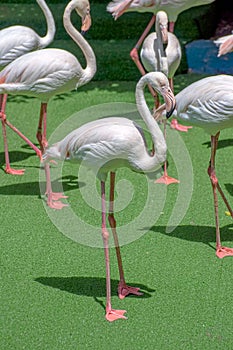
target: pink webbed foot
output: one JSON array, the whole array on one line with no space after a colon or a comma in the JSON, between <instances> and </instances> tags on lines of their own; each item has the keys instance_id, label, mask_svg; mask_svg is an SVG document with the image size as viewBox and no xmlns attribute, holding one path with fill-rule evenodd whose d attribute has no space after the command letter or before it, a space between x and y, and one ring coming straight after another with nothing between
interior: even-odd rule
<instances>
[{"instance_id":1,"label":"pink webbed foot","mask_svg":"<svg viewBox=\"0 0 233 350\"><path fill-rule=\"evenodd\" d=\"M187 132L189 128L190 129L192 128L192 126L186 126L179 124L177 120L175 119L174 118L171 122L170 127L173 129L183 132Z\"/></svg>"},{"instance_id":2,"label":"pink webbed foot","mask_svg":"<svg viewBox=\"0 0 233 350\"><path fill-rule=\"evenodd\" d=\"M139 295L143 295L143 293L138 291L141 289L137 287L132 287L127 285L123 282L120 282L118 286L118 296L120 299L124 299L127 295L131 294L141 296Z\"/></svg>"},{"instance_id":3,"label":"pink webbed foot","mask_svg":"<svg viewBox=\"0 0 233 350\"><path fill-rule=\"evenodd\" d=\"M59 210L63 208L68 206L68 204L65 204L58 200L64 198L68 198L68 196L66 196L62 193L58 192L53 192L48 195L47 204L50 208Z\"/></svg>"},{"instance_id":4,"label":"pink webbed foot","mask_svg":"<svg viewBox=\"0 0 233 350\"><path fill-rule=\"evenodd\" d=\"M174 183L180 183L180 181L165 174L164 175L159 178L160 179L155 180L155 183L161 183L167 185Z\"/></svg>"},{"instance_id":5,"label":"pink webbed foot","mask_svg":"<svg viewBox=\"0 0 233 350\"><path fill-rule=\"evenodd\" d=\"M8 174L15 175L23 175L25 171L25 169L17 169L17 170L12 168L9 166L8 166L5 168L5 172Z\"/></svg>"},{"instance_id":6,"label":"pink webbed foot","mask_svg":"<svg viewBox=\"0 0 233 350\"><path fill-rule=\"evenodd\" d=\"M48 200L47 199L47 204L50 208L59 210L63 208L63 207L67 207L68 205L69 204L65 204L60 201Z\"/></svg>"},{"instance_id":7,"label":"pink webbed foot","mask_svg":"<svg viewBox=\"0 0 233 350\"><path fill-rule=\"evenodd\" d=\"M219 247L221 248L217 248L216 251L216 256L221 259L227 256L233 256L233 248L223 247Z\"/></svg>"},{"instance_id":8,"label":"pink webbed foot","mask_svg":"<svg viewBox=\"0 0 233 350\"><path fill-rule=\"evenodd\" d=\"M127 317L123 315L128 311L124 310L120 310L110 309L108 310L107 311L105 317L109 322L112 322L118 319L127 319Z\"/></svg>"},{"instance_id":9,"label":"pink webbed foot","mask_svg":"<svg viewBox=\"0 0 233 350\"><path fill-rule=\"evenodd\" d=\"M69 197L65 195L61 192L52 192L50 195L51 199L56 201L57 200L64 198L65 198L65 199Z\"/></svg>"}]
</instances>

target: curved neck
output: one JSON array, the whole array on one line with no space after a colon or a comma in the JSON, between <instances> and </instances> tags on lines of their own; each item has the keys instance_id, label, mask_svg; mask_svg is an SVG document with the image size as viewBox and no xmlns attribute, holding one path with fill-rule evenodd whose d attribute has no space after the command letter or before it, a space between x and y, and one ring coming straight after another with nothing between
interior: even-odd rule
<instances>
[{"instance_id":1,"label":"curved neck","mask_svg":"<svg viewBox=\"0 0 233 350\"><path fill-rule=\"evenodd\" d=\"M157 59L158 65L158 71L160 71L162 72L166 75L168 75L168 64L166 54L164 48L162 33L160 25L160 22L159 18L156 18L156 24L155 26L157 38L157 50L155 50L155 54Z\"/></svg>"},{"instance_id":2,"label":"curved neck","mask_svg":"<svg viewBox=\"0 0 233 350\"><path fill-rule=\"evenodd\" d=\"M144 164L144 171L149 171L150 169L154 169L161 165L166 159L166 152L167 148L164 136L159 126L155 120L152 116L145 100L144 93L144 89L148 82L142 78L137 85L136 90L136 100L137 108L149 131L151 135L154 146L155 153L152 157L148 155L147 160Z\"/></svg>"},{"instance_id":3,"label":"curved neck","mask_svg":"<svg viewBox=\"0 0 233 350\"><path fill-rule=\"evenodd\" d=\"M77 0L72 0L67 6L64 13L63 19L63 23L65 28L67 32L76 44L79 46L83 53L85 57L86 61L86 67L83 71L84 75L82 80L81 78L78 84L79 85L81 85L88 82L92 78L96 71L96 60L95 55L92 49L88 43L72 24L70 19L71 15L71 13L76 7L77 9Z\"/></svg>"},{"instance_id":4,"label":"curved neck","mask_svg":"<svg viewBox=\"0 0 233 350\"><path fill-rule=\"evenodd\" d=\"M37 2L43 12L44 15L46 19L47 27L47 32L45 36L41 38L40 39L40 48L43 48L47 46L51 43L54 38L56 29L54 19L52 14L45 1L43 0L37 0Z\"/></svg>"}]
</instances>

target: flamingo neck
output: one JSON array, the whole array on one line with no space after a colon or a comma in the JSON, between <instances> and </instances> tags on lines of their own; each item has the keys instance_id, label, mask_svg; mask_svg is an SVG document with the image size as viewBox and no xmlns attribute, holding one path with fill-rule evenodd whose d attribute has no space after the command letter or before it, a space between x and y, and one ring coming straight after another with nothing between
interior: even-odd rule
<instances>
[{"instance_id":1,"label":"flamingo neck","mask_svg":"<svg viewBox=\"0 0 233 350\"><path fill-rule=\"evenodd\" d=\"M166 54L164 48L163 39L161 30L160 25L159 16L157 16L156 21L156 33L157 37L158 49L154 51L157 59L158 65L158 71L163 72L167 77L168 73L168 64Z\"/></svg>"},{"instance_id":2,"label":"flamingo neck","mask_svg":"<svg viewBox=\"0 0 233 350\"><path fill-rule=\"evenodd\" d=\"M47 32L45 36L41 38L40 39L40 48L43 48L47 46L53 41L55 34L56 29L54 19L52 14L45 1L43 0L37 0L37 2L41 9L45 17L47 25Z\"/></svg>"},{"instance_id":3,"label":"flamingo neck","mask_svg":"<svg viewBox=\"0 0 233 350\"><path fill-rule=\"evenodd\" d=\"M63 19L63 23L66 30L69 35L78 46L79 46L83 53L86 60L86 67L83 71L83 75L82 79L80 79L77 85L77 87L86 83L90 81L94 75L96 71L96 60L95 55L91 47L88 43L72 24L70 19L72 11L76 8L78 7L78 1L76 0L72 0L67 6L64 13Z\"/></svg>"},{"instance_id":4,"label":"flamingo neck","mask_svg":"<svg viewBox=\"0 0 233 350\"><path fill-rule=\"evenodd\" d=\"M136 90L136 100L137 108L149 131L153 142L155 151L153 156L148 156L146 161L144 163L144 167L143 171L147 172L148 171L154 171L155 169L160 167L160 165L164 163L166 159L166 154L167 148L165 140L162 132L159 126L155 120L152 116L146 102L144 94L144 89L148 82L147 80L142 78L137 85Z\"/></svg>"}]
</instances>

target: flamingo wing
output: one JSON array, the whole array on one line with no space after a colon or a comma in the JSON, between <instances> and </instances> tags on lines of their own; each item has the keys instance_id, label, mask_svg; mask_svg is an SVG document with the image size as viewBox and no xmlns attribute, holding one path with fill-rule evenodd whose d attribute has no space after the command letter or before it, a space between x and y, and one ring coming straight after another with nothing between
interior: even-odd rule
<instances>
[{"instance_id":1,"label":"flamingo wing","mask_svg":"<svg viewBox=\"0 0 233 350\"><path fill-rule=\"evenodd\" d=\"M3 67L7 65L19 57L32 51L39 49L39 42L40 44L39 36L31 28L20 26L14 26L7 28L0 31L0 66Z\"/></svg>"},{"instance_id":2,"label":"flamingo wing","mask_svg":"<svg viewBox=\"0 0 233 350\"><path fill-rule=\"evenodd\" d=\"M27 94L35 95L44 93L49 94L66 92L68 90L72 90L76 88L77 81L81 78L82 72L81 66L75 56L64 50L56 49L46 49L34 52L33 52L23 56L14 61L6 67L0 73L0 92L20 93L27 92Z\"/></svg>"}]
</instances>

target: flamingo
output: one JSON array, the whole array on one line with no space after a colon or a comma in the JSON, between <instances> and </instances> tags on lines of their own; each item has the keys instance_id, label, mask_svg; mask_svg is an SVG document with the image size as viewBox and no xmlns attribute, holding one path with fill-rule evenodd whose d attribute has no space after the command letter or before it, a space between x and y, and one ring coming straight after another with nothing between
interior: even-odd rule
<instances>
[{"instance_id":1,"label":"flamingo","mask_svg":"<svg viewBox=\"0 0 233 350\"><path fill-rule=\"evenodd\" d=\"M149 34L144 41L140 52L140 56L142 63L138 62L138 67L141 73L145 74L144 67L147 72L154 71L161 71L169 78L169 82L173 92L173 77L180 63L181 59L181 47L179 41L176 36L172 33L167 31L168 22L168 18L166 12L162 11L158 11L156 17L156 31ZM155 182L159 183L163 183L167 185L174 183L178 183L179 181L167 175L167 162L165 162L164 167L164 173L162 177ZM173 118L173 122L175 122L175 128L171 123L171 127L178 129L181 131L188 131L189 127L178 124L177 120ZM164 134L166 139L166 120L164 126ZM167 47L164 50L164 45Z\"/></svg>"},{"instance_id":2,"label":"flamingo","mask_svg":"<svg viewBox=\"0 0 233 350\"><path fill-rule=\"evenodd\" d=\"M215 169L215 158L220 131L226 128L233 127L233 77L228 75L217 75L202 79L190 85L184 89L175 96L176 100L176 109L174 112L174 116L192 125L203 128L211 137L211 152L210 161L208 169L208 173L212 186L214 201L215 218L216 228L216 254L218 258L222 258L226 256L233 256L233 248L224 247L221 243L219 222L217 189L229 211L230 216L233 217L233 212L219 184ZM156 118L160 116L165 108L163 104L162 106L158 108L155 114Z\"/></svg>"},{"instance_id":3,"label":"flamingo","mask_svg":"<svg viewBox=\"0 0 233 350\"><path fill-rule=\"evenodd\" d=\"M44 169L49 170L48 163L49 159L56 159L63 160L68 158L73 161L80 162L87 167L92 169L100 181L101 185L102 223L102 235L105 255L106 273L106 314L105 316L108 321L113 321L120 318L125 319L125 310L113 310L111 304L111 296L109 254L108 240L109 236L106 225L105 182L110 171L110 205L108 218L114 239L120 277L118 289L118 294L121 299L130 294L140 295L139 288L127 286L125 281L118 239L116 231L116 222L114 216L114 193L115 175L116 169L126 166L137 172L152 172L159 168L166 158L166 143L162 132L156 121L153 118L146 103L143 91L146 85L149 84L159 93L163 96L166 105L167 117L171 115L175 105L175 101L174 96L169 86L168 80L164 74L159 72L152 72L141 77L136 87L136 100L137 108L142 118L145 122L151 134L155 148L155 152L152 157L147 149L142 129L133 121L123 117L109 117L90 122L71 132L64 139L48 148L43 155L43 161L47 167ZM51 182L49 185L51 192Z\"/></svg>"},{"instance_id":4,"label":"flamingo","mask_svg":"<svg viewBox=\"0 0 233 350\"><path fill-rule=\"evenodd\" d=\"M87 31L91 25L90 8L88 0L71 0L65 8L63 19L64 26L67 32L78 46L80 47L86 59L86 68L83 69L76 57L66 50L49 48L38 51L31 52L20 57L13 61L0 72L0 94L26 95L36 97L41 101L41 107L37 135L40 146L40 150L33 146L38 156L41 156L47 144L46 135L46 118L48 101L55 95L67 92L75 89L89 82L96 72L96 62L95 55L91 47L79 32L75 29L70 20L71 12L75 9L82 19L82 31ZM6 133L6 124L15 131L26 141L27 140L19 130L12 126L6 118L5 109L7 105L3 103L0 116L2 120L6 163L6 172L12 174L23 174L25 170L15 170L10 167Z\"/></svg>"},{"instance_id":5,"label":"flamingo","mask_svg":"<svg viewBox=\"0 0 233 350\"><path fill-rule=\"evenodd\" d=\"M228 35L221 37L214 41L214 42L218 47L219 45L218 57L224 55L233 51L233 34L229 34L231 35Z\"/></svg>"},{"instance_id":6,"label":"flamingo","mask_svg":"<svg viewBox=\"0 0 233 350\"><path fill-rule=\"evenodd\" d=\"M52 13L44 0L36 0L38 4L44 13L47 25L47 32L45 36L41 37L32 29L28 27L19 25L11 26L7 28L0 30L0 71L6 66L13 61L19 57L29 52L41 49L49 45L52 41L54 37L56 29ZM2 104L5 105L7 100L7 94L3 95L0 95L0 111L2 108ZM24 138L37 153L38 150L25 136ZM7 168L9 168L9 164L7 164Z\"/></svg>"},{"instance_id":7,"label":"flamingo","mask_svg":"<svg viewBox=\"0 0 233 350\"><path fill-rule=\"evenodd\" d=\"M107 6L107 11L111 13L116 21L120 16L126 12L130 12L134 11L141 12L149 12L153 14L153 15L147 26L134 47L131 51L130 55L135 64L139 67L140 63L138 51L149 32L155 22L158 11L164 11L167 13L169 21L169 31L173 33L174 31L174 26L179 14L184 11L192 7L209 4L216 0L112 0ZM172 128L180 131L182 127L178 124L176 120L173 120L171 124ZM150 89L151 92L156 101L156 97Z\"/></svg>"}]
</instances>

